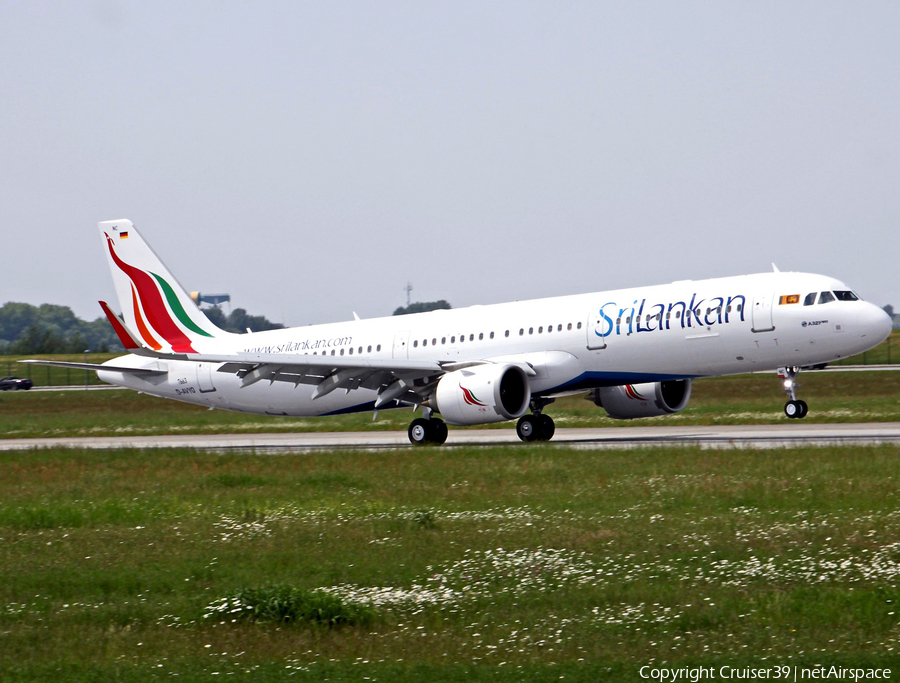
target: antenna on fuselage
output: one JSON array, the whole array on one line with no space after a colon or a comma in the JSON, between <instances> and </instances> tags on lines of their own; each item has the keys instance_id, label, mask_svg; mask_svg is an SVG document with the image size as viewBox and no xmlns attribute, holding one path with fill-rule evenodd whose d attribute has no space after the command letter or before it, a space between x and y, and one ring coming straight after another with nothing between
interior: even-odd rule
<instances>
[{"instance_id":1,"label":"antenna on fuselage","mask_svg":"<svg viewBox=\"0 0 900 683\"><path fill-rule=\"evenodd\" d=\"M772 266L773 272L778 273L780 273L780 271L773 261Z\"/></svg>"}]
</instances>

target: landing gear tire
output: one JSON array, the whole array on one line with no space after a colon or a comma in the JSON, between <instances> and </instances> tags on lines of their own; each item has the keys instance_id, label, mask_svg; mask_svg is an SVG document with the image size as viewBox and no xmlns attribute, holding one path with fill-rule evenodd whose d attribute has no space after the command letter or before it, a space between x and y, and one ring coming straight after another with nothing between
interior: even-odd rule
<instances>
[{"instance_id":1,"label":"landing gear tire","mask_svg":"<svg viewBox=\"0 0 900 683\"><path fill-rule=\"evenodd\" d=\"M805 417L808 413L808 406L805 401L799 400L790 400L785 405L784 411L787 417L793 419L800 419Z\"/></svg>"},{"instance_id":2,"label":"landing gear tire","mask_svg":"<svg viewBox=\"0 0 900 683\"><path fill-rule=\"evenodd\" d=\"M539 431L539 436L538 440L545 441L551 440L555 433L555 423L548 415L542 414L537 416Z\"/></svg>"},{"instance_id":3,"label":"landing gear tire","mask_svg":"<svg viewBox=\"0 0 900 683\"><path fill-rule=\"evenodd\" d=\"M432 442L439 445L445 443L447 439L449 430L446 424L441 420L432 418L433 436Z\"/></svg>"},{"instance_id":4,"label":"landing gear tire","mask_svg":"<svg viewBox=\"0 0 900 683\"><path fill-rule=\"evenodd\" d=\"M415 445L422 445L430 443L438 444L442 444L446 441L448 434L448 427L442 420L434 419L417 418L413 420L408 429L408 436L411 443Z\"/></svg>"},{"instance_id":5,"label":"landing gear tire","mask_svg":"<svg viewBox=\"0 0 900 683\"><path fill-rule=\"evenodd\" d=\"M411 443L415 445L422 445L429 442L430 430L429 420L422 418L418 418L413 420L408 429L408 436Z\"/></svg>"},{"instance_id":6,"label":"landing gear tire","mask_svg":"<svg viewBox=\"0 0 900 683\"><path fill-rule=\"evenodd\" d=\"M525 442L529 442L537 440L538 428L536 416L530 415L524 415L517 421L516 430L519 439Z\"/></svg>"},{"instance_id":7,"label":"landing gear tire","mask_svg":"<svg viewBox=\"0 0 900 683\"><path fill-rule=\"evenodd\" d=\"M541 441L549 441L553 436L555 432L555 425L552 419L548 416L542 414L538 415L526 415L520 418L516 426L516 431L519 438L524 442Z\"/></svg>"}]
</instances>

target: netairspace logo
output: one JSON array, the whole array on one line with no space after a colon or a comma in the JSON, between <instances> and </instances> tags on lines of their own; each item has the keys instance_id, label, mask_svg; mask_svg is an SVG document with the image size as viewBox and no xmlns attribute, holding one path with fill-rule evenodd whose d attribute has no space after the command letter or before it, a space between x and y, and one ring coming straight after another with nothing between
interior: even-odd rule
<instances>
[{"instance_id":1,"label":"netairspace logo","mask_svg":"<svg viewBox=\"0 0 900 683\"><path fill-rule=\"evenodd\" d=\"M891 677L891 669L878 669L844 668L833 666L829 668L821 667L777 666L756 668L750 667L736 668L725 665L717 669L712 667L654 668L645 665L639 669L640 678L673 683L681 681L693 683L706 679L739 680L758 680L762 679L791 681L814 680L846 680L850 681L869 680L885 680Z\"/></svg>"}]
</instances>

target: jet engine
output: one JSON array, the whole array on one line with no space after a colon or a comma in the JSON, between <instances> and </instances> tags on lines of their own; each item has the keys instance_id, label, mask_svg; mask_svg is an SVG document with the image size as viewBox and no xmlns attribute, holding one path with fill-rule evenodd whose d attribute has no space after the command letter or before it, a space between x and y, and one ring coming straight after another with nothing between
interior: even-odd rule
<instances>
[{"instance_id":1,"label":"jet engine","mask_svg":"<svg viewBox=\"0 0 900 683\"><path fill-rule=\"evenodd\" d=\"M523 415L529 407L531 392L526 373L521 367L511 364L484 364L447 373L439 380L434 394L433 407L447 423L454 425L466 425L483 424L515 419Z\"/></svg>"},{"instance_id":2,"label":"jet engine","mask_svg":"<svg viewBox=\"0 0 900 683\"><path fill-rule=\"evenodd\" d=\"M592 390L588 397L598 406L604 408L610 417L617 419L628 419L657 416L679 412L688 404L691 391L691 379L685 379L597 388Z\"/></svg>"}]
</instances>

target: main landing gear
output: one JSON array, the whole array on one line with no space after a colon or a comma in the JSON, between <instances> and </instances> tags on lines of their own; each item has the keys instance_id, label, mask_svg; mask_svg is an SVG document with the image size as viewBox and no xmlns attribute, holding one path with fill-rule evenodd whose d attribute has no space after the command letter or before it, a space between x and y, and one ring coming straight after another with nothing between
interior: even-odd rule
<instances>
[{"instance_id":1,"label":"main landing gear","mask_svg":"<svg viewBox=\"0 0 900 683\"><path fill-rule=\"evenodd\" d=\"M533 414L523 416L517 421L516 430L518 436L521 440L526 442L539 441L549 441L555 433L555 423L549 416L542 413L543 407L552 402L552 399L539 401L536 399L532 399L531 406Z\"/></svg>"},{"instance_id":2,"label":"main landing gear","mask_svg":"<svg viewBox=\"0 0 900 683\"><path fill-rule=\"evenodd\" d=\"M430 443L439 445L444 443L448 436L448 428L445 422L436 418L418 418L413 420L408 429L408 436L411 443L415 445L422 445Z\"/></svg>"},{"instance_id":3,"label":"main landing gear","mask_svg":"<svg viewBox=\"0 0 900 683\"><path fill-rule=\"evenodd\" d=\"M784 408L785 415L789 418L794 419L798 419L806 417L808 413L808 406L806 401L796 399L796 378L800 371L799 367L793 366L779 368L778 375L783 381L783 387L789 398Z\"/></svg>"}]
</instances>

